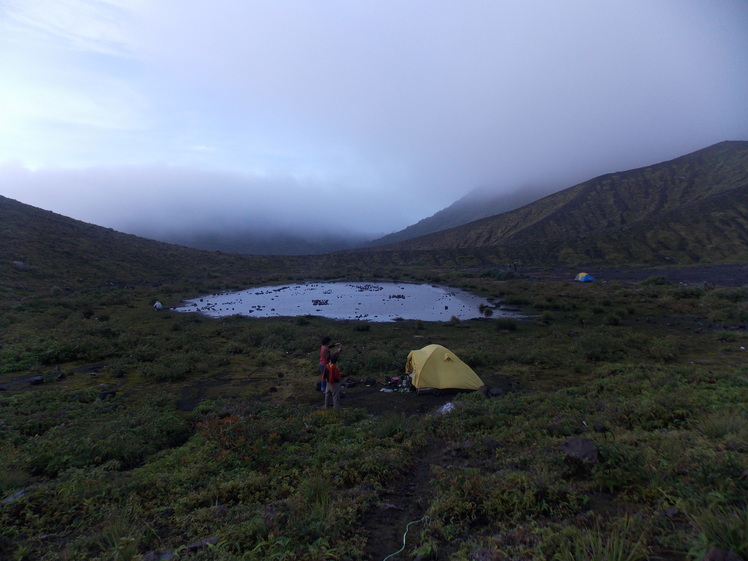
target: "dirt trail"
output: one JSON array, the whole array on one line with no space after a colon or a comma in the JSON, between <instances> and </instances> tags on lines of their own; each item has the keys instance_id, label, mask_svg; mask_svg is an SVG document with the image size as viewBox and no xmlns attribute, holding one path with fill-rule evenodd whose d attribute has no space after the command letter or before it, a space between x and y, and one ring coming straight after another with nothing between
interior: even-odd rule
<instances>
[{"instance_id":1,"label":"dirt trail","mask_svg":"<svg viewBox=\"0 0 748 561\"><path fill-rule=\"evenodd\" d=\"M442 459L446 445L444 441L430 437L424 450L417 458L415 462L390 488L383 491L381 495L381 502L373 507L361 522L361 527L366 529L367 541L366 553L368 561L380 561L401 549L403 545L403 539L408 523L421 520L428 510L433 494L430 482L432 476L431 467ZM403 561L410 558L407 551L417 543L419 534L426 526L426 521L411 524L408 531L405 550L397 555L392 557L387 561Z\"/></svg>"}]
</instances>

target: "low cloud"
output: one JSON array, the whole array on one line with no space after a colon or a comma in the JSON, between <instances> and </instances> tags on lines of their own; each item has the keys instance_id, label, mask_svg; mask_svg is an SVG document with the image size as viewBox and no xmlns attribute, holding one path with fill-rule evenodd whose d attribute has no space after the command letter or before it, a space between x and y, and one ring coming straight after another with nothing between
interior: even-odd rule
<instances>
[{"instance_id":1,"label":"low cloud","mask_svg":"<svg viewBox=\"0 0 748 561\"><path fill-rule=\"evenodd\" d=\"M480 186L509 194L520 189L560 190L599 175L668 160L724 140L748 140L748 33L748 4L741 2L706 3L688 0L649 2L601 2L594 0L516 2L417 0L384 5L377 1L273 2L166 0L157 2L110 0L13 0L0 9L0 163L15 160L0 167L0 193L27 203L101 225L149 236L226 228L361 233L374 236L398 230L430 216Z\"/></svg>"},{"instance_id":2,"label":"low cloud","mask_svg":"<svg viewBox=\"0 0 748 561\"><path fill-rule=\"evenodd\" d=\"M32 205L91 223L157 239L181 238L191 234L209 232L247 232L308 234L312 236L353 233L374 236L407 225L407 217L387 211L393 202L386 199L374 204L369 198L330 183L321 184L311 178L252 176L161 165L100 167L74 170L51 168L31 170L16 162L0 166L0 179L5 187L4 194Z\"/></svg>"}]
</instances>

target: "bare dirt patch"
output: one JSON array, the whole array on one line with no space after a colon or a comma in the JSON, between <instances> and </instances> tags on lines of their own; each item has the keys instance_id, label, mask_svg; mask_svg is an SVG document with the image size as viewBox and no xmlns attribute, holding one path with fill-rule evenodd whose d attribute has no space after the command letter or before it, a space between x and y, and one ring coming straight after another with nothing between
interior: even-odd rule
<instances>
[{"instance_id":1,"label":"bare dirt patch","mask_svg":"<svg viewBox=\"0 0 748 561\"><path fill-rule=\"evenodd\" d=\"M409 559L408 550L415 542L420 532L425 526L424 517L433 496L433 491L430 484L432 465L438 463L443 457L446 443L436 438L431 438L423 451L405 474L394 481L392 486L382 491L379 504L375 505L364 517L361 523L367 537L366 555L372 561L383 559L403 548L404 535L406 548L402 553L389 559L394 560Z\"/></svg>"}]
</instances>

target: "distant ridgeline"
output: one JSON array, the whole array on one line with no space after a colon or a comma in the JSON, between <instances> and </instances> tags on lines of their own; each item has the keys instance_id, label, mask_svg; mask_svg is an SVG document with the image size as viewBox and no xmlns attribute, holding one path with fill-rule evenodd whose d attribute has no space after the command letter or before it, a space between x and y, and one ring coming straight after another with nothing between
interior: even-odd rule
<instances>
[{"instance_id":1,"label":"distant ridgeline","mask_svg":"<svg viewBox=\"0 0 748 561\"><path fill-rule=\"evenodd\" d=\"M748 141L729 141L662 163L624 172L610 173L548 196L521 208L450 229L386 246L391 251L436 250L471 250L490 249L507 260L537 265L552 264L705 264L723 262L748 263Z\"/></svg>"},{"instance_id":2,"label":"distant ridgeline","mask_svg":"<svg viewBox=\"0 0 748 561\"><path fill-rule=\"evenodd\" d=\"M203 281L219 278L236 289L285 274L300 279L351 275L394 275L404 267L441 270L486 267L516 262L524 267L614 265L701 265L723 263L748 263L748 141L724 142L670 161L630 171L607 174L543 198L518 209L431 234L380 247L342 251L317 256L299 255L253 256L198 250L149 240L71 219L0 196L0 290L14 298L33 290L75 290L83 287L172 282L176 279L204 284L207 290L221 289Z\"/></svg>"}]
</instances>

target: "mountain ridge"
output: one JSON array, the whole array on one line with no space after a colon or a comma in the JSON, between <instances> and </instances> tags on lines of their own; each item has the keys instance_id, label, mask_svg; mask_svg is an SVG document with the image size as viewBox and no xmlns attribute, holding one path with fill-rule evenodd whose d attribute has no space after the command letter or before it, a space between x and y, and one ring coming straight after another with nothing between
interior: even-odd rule
<instances>
[{"instance_id":1,"label":"mountain ridge","mask_svg":"<svg viewBox=\"0 0 748 561\"><path fill-rule=\"evenodd\" d=\"M338 251L320 255L246 255L194 249L152 240L83 222L0 196L0 290L15 298L35 288L73 290L84 286L127 285L152 285L177 279L202 279L201 290L222 290L209 281L219 275L240 287L257 278L272 278L282 274L294 279L325 278L332 269L350 277L382 278L406 274L410 268L424 267L436 272L447 270L487 270L514 262L532 268L592 266L645 267L748 263L748 141L733 141L718 144L661 164L599 176L514 210L418 238L381 247Z\"/></svg>"},{"instance_id":2,"label":"mountain ridge","mask_svg":"<svg viewBox=\"0 0 748 561\"><path fill-rule=\"evenodd\" d=\"M375 247L386 245L455 227L488 217L504 213L529 204L552 192L552 189L535 187L523 189L508 193L491 193L489 189L475 190L456 201L447 207L424 219L399 231L391 233L366 243L365 247Z\"/></svg>"},{"instance_id":3,"label":"mountain ridge","mask_svg":"<svg viewBox=\"0 0 748 561\"><path fill-rule=\"evenodd\" d=\"M726 141L668 161L632 170L606 174L550 195L516 210L417 238L384 246L383 250L422 250L472 248L501 248L510 253L513 248L522 254L521 246L542 245L549 247L556 244L559 256L570 251L591 257L595 251L585 250L581 241L588 237L597 244L610 244L605 238L620 238L615 232L624 231L635 234L638 228L647 228L650 233L645 238L662 238L669 226L665 223L677 216L682 220L693 220L692 214L713 197L721 193L726 200L717 212L730 214L730 218L716 222L719 226L709 225L712 238L725 238L725 231L737 223L738 238L725 245L730 249L713 255L694 250L680 251L678 245L689 246L688 237L681 230L677 244L665 245L662 249L678 255L678 261L697 262L728 258L728 252L736 252L744 259L748 253L748 241L744 233L746 225L745 192L748 188L748 141ZM646 261L659 260L651 250L646 257ZM639 239L637 245L646 244Z\"/></svg>"}]
</instances>

